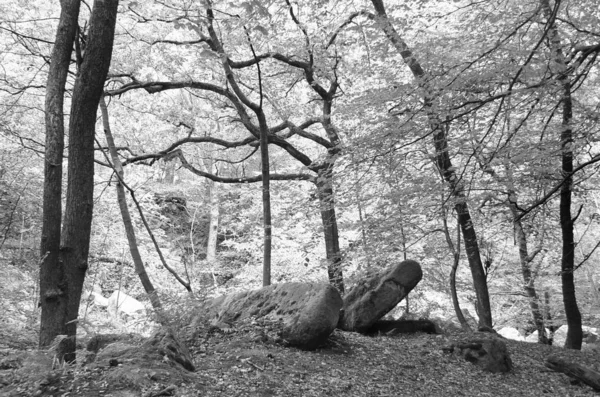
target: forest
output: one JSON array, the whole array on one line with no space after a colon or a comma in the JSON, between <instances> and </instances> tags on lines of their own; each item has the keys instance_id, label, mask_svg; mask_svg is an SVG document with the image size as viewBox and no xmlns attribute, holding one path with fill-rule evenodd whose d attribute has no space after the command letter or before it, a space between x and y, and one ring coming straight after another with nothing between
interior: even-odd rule
<instances>
[{"instance_id":1,"label":"forest","mask_svg":"<svg viewBox=\"0 0 600 397\"><path fill-rule=\"evenodd\" d=\"M410 259L422 268L422 280L385 318L430 321L455 333L497 332L512 340L535 342L522 350L563 348L569 359L598 368L581 354L598 354L600 329L600 190L600 134L600 10L595 2L578 0L405 0L238 0L64 0L56 1L6 0L0 3L0 333L2 349L55 348L63 335L61 363L74 362L82 342L100 333L149 335L160 325L189 323L191 308L208 299L288 283L328 283L342 297L369 277ZM119 305L143 306L144 315L121 316ZM329 345L360 343L336 330ZM377 395L340 385L332 394ZM263 372L268 365L250 361L249 371ZM549 394L580 395L570 389L551 389ZM518 395L515 384L499 394ZM420 395L439 395L425 386ZM324 395L312 389L296 395Z\"/></svg>"}]
</instances>

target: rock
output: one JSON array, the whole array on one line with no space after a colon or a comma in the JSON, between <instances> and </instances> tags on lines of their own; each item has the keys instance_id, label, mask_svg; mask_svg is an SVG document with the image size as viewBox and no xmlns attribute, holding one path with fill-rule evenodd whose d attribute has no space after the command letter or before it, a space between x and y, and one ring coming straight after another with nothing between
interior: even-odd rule
<instances>
[{"instance_id":1,"label":"rock","mask_svg":"<svg viewBox=\"0 0 600 397\"><path fill-rule=\"evenodd\" d=\"M102 295L102 291L99 285L94 285L92 290L84 290L82 294L82 299L89 300L96 305L102 307L108 307L108 299Z\"/></svg>"},{"instance_id":2,"label":"rock","mask_svg":"<svg viewBox=\"0 0 600 397\"><path fill-rule=\"evenodd\" d=\"M402 333L407 333L424 332L430 334L437 334L442 333L435 323L429 320L379 320L365 333L370 334L377 334L396 335Z\"/></svg>"},{"instance_id":3,"label":"rock","mask_svg":"<svg viewBox=\"0 0 600 397\"><path fill-rule=\"evenodd\" d=\"M538 343L538 331L536 330L525 338L525 341L531 343ZM549 338L550 334L550 330L546 328L546 334Z\"/></svg>"},{"instance_id":4,"label":"rock","mask_svg":"<svg viewBox=\"0 0 600 397\"><path fill-rule=\"evenodd\" d=\"M498 331L498 334L508 339L522 341L526 340L525 339L517 329L512 327L504 327ZM537 339L537 335L536 333L536 337Z\"/></svg>"},{"instance_id":5,"label":"rock","mask_svg":"<svg viewBox=\"0 0 600 397\"><path fill-rule=\"evenodd\" d=\"M86 350L90 352L96 353L98 352L108 345L117 342L123 342L128 344L141 343L142 339L141 335L133 334L123 334L109 333L107 334L97 334L90 338L86 345Z\"/></svg>"},{"instance_id":6,"label":"rock","mask_svg":"<svg viewBox=\"0 0 600 397\"><path fill-rule=\"evenodd\" d=\"M367 278L353 287L344 297L344 302L340 320L337 328L348 331L366 332L373 324L391 310L415 287L422 277L422 271L420 266L416 261L408 260Z\"/></svg>"},{"instance_id":7,"label":"rock","mask_svg":"<svg viewBox=\"0 0 600 397\"><path fill-rule=\"evenodd\" d=\"M505 344L501 339L494 338L488 339L475 339L462 343L452 345L443 349L444 351L457 353L466 360L476 365L480 366L483 370L494 373L501 373L510 372L513 368L511 359Z\"/></svg>"},{"instance_id":8,"label":"rock","mask_svg":"<svg viewBox=\"0 0 600 397\"><path fill-rule=\"evenodd\" d=\"M140 315L145 313L145 308L143 304L134 298L130 296L122 291L114 291L108 299L108 311L113 317L117 317L117 315L122 313L128 316L133 316Z\"/></svg>"},{"instance_id":9,"label":"rock","mask_svg":"<svg viewBox=\"0 0 600 397\"><path fill-rule=\"evenodd\" d=\"M150 349L155 348L163 357L167 357L170 361L178 364L185 369L191 372L195 371L195 367L192 361L192 357L186 346L180 342L175 334L172 330L165 328L161 328L150 338L143 344L142 348Z\"/></svg>"},{"instance_id":10,"label":"rock","mask_svg":"<svg viewBox=\"0 0 600 397\"><path fill-rule=\"evenodd\" d=\"M220 297L206 303L201 310L203 315L208 315L209 319L213 325L230 324L253 318L277 322L281 326L280 336L292 345L300 348L309 350L314 349L327 340L337 325L343 301L335 288L328 284L290 283L285 283L264 287L258 290Z\"/></svg>"},{"instance_id":11,"label":"rock","mask_svg":"<svg viewBox=\"0 0 600 397\"><path fill-rule=\"evenodd\" d=\"M174 365L191 372L195 371L195 367L192 361L191 356L187 348L178 339L174 332L167 328L161 328L139 346L139 340L130 336L125 335L124 338L119 338L115 341L106 345L101 345L95 344L87 349L92 352L98 351L95 360L96 365L105 367L116 366L125 364L150 368L157 363L169 362ZM107 335L106 341L113 339L111 335Z\"/></svg>"},{"instance_id":12,"label":"rock","mask_svg":"<svg viewBox=\"0 0 600 397\"><path fill-rule=\"evenodd\" d=\"M564 347L565 341L566 343L566 338L568 329L568 325L563 325L560 327L554 332L553 341L552 345L555 346L560 347Z\"/></svg>"}]
</instances>

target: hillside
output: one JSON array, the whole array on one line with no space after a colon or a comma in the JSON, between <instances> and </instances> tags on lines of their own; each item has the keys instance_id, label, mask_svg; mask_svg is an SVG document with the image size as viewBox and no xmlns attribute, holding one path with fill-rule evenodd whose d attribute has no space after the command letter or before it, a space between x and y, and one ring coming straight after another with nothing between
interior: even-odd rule
<instances>
[{"instance_id":1,"label":"hillside","mask_svg":"<svg viewBox=\"0 0 600 397\"><path fill-rule=\"evenodd\" d=\"M3 367L9 362L15 363L21 361L21 369L0 371L0 396L288 396L550 396L588 396L596 395L591 388L583 384L574 384L568 377L545 368L542 362L551 354L585 365L598 367L598 360L592 353L566 350L556 347L506 340L515 368L510 374L488 374L460 357L442 352L442 347L467 336L463 334L442 335L412 334L370 337L359 334L337 331L332 336L328 345L311 352L288 348L272 342L257 329L222 330L213 328L200 331L190 350L195 359L196 373L188 373L164 363L141 361L134 365L122 364L113 367L94 364L61 369L51 373L43 366L51 364L50 355L7 348L9 335L4 335L0 344Z\"/></svg>"}]
</instances>

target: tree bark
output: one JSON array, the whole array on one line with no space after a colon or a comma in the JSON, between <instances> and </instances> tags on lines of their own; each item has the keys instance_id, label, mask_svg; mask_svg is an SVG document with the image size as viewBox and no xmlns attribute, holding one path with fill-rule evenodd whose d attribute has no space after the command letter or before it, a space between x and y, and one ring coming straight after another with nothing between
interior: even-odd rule
<instances>
[{"instance_id":1,"label":"tree bark","mask_svg":"<svg viewBox=\"0 0 600 397\"><path fill-rule=\"evenodd\" d=\"M64 92L77 26L80 4L80 0L66 0L61 2L61 12L54 46L51 54L45 101L45 124L46 130L42 227L40 249L41 260L39 285L41 313L39 343L40 348L49 346L57 335L66 335L66 319L67 293L64 281L64 269L59 259L60 240L62 213L62 168L64 145Z\"/></svg>"},{"instance_id":2,"label":"tree bark","mask_svg":"<svg viewBox=\"0 0 600 397\"><path fill-rule=\"evenodd\" d=\"M324 232L326 251L326 256L328 267L328 277L331 284L343 295L344 293L343 271L339 244L339 236L334 201L332 178L332 165L319 170L317 178L317 191L320 207L320 211Z\"/></svg>"},{"instance_id":3,"label":"tree bark","mask_svg":"<svg viewBox=\"0 0 600 397\"><path fill-rule=\"evenodd\" d=\"M442 122L434 110L433 90L428 80L428 76L408 46L402 39L391 23L386 13L383 0L372 0L380 24L385 34L398 51L418 82L426 111L430 128L433 133L433 138L436 155L436 164L445 181L449 184L454 201L456 210L463 235L464 245L472 275L473 283L477 298L477 309L480 326L492 328L493 323L486 276L481 259L476 232L470 214L462 181L458 178L449 156L448 143L445 130Z\"/></svg>"},{"instance_id":4,"label":"tree bark","mask_svg":"<svg viewBox=\"0 0 600 397\"><path fill-rule=\"evenodd\" d=\"M555 74L558 80L560 91L562 95L562 116L560 140L561 146L561 172L565 179L560 189L560 200L559 209L562 238L561 276L563 300L568 329L564 348L581 349L583 335L581 314L577 305L574 277L575 250L574 233L574 223L571 212L573 181L572 175L573 169L573 136L572 125L573 112L572 107L571 82L567 72L567 63L563 54L561 41L555 23L555 16L548 0L541 0L541 5L550 25L548 32L553 64L550 68Z\"/></svg>"},{"instance_id":5,"label":"tree bark","mask_svg":"<svg viewBox=\"0 0 600 397\"><path fill-rule=\"evenodd\" d=\"M538 332L538 342L542 344L549 344L549 341L544 322L544 317L540 305L540 301L535 288L535 282L530 267L532 258L529 256L527 240L519 214L515 201L510 201L509 205L513 218L513 222L516 240L518 246L521 269L524 284L523 288L528 297L530 307L534 323Z\"/></svg>"},{"instance_id":6,"label":"tree bark","mask_svg":"<svg viewBox=\"0 0 600 397\"><path fill-rule=\"evenodd\" d=\"M264 243L263 252L263 286L269 286L271 283L271 265L272 243L272 228L271 211L270 188L270 175L269 160L268 137L268 127L265 115L261 107L260 111L256 112L259 123L260 133L261 172L262 176L262 192L263 214Z\"/></svg>"},{"instance_id":7,"label":"tree bark","mask_svg":"<svg viewBox=\"0 0 600 397\"><path fill-rule=\"evenodd\" d=\"M545 366L555 371L563 373L588 385L597 391L600 391L600 373L590 368L581 365L577 363L568 362L555 356L549 356L545 362Z\"/></svg>"},{"instance_id":8,"label":"tree bark","mask_svg":"<svg viewBox=\"0 0 600 397\"><path fill-rule=\"evenodd\" d=\"M113 168L117 175L115 186L116 188L119 207L121 213L131 255L136 272L149 299L160 323L164 324L165 320L161 302L159 297L147 273L139 251L135 231L128 207L125 191L123 184L124 178L124 171L117 152L110 126L108 111L104 97L102 97L99 104L100 106L104 131L112 162Z\"/></svg>"},{"instance_id":9,"label":"tree bark","mask_svg":"<svg viewBox=\"0 0 600 397\"><path fill-rule=\"evenodd\" d=\"M62 229L60 258L63 262L65 271L66 291L68 303L66 308L67 332L69 339L69 345L65 350L65 360L69 362L75 360L75 341L78 313L83 284L88 266L88 257L93 209L94 173L94 140L97 109L111 60L118 4L118 0L95 1L91 14L88 40L84 58L76 80L73 93L69 131L69 146L68 181L64 224Z\"/></svg>"},{"instance_id":10,"label":"tree bark","mask_svg":"<svg viewBox=\"0 0 600 397\"><path fill-rule=\"evenodd\" d=\"M460 252L461 240L460 225L457 223L456 238L456 247L453 242L450 233L447 220L447 215L444 205L443 207L444 197L442 197L442 214L443 230L447 244L453 256L453 263L450 274L449 281L450 291L453 307L458 320L464 331L469 332L473 332L460 307L456 286L456 274L460 261Z\"/></svg>"},{"instance_id":11,"label":"tree bark","mask_svg":"<svg viewBox=\"0 0 600 397\"><path fill-rule=\"evenodd\" d=\"M219 185L215 182L208 179L208 185L210 205L209 230L206 252L206 259L211 268L214 267L216 260L216 256L218 237L218 232L220 212L219 207L219 193L218 195ZM213 168L211 164L209 168Z\"/></svg>"}]
</instances>

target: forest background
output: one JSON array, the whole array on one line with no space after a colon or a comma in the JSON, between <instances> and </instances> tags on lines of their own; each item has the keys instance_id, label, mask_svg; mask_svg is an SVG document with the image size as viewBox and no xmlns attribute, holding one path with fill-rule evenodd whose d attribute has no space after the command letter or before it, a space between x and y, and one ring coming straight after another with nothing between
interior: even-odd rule
<instances>
[{"instance_id":1,"label":"forest background","mask_svg":"<svg viewBox=\"0 0 600 397\"><path fill-rule=\"evenodd\" d=\"M103 84L106 113L97 115L94 155L93 218L85 289L97 285L104 296L118 290L149 301L136 276L114 186L133 191L148 224L146 228L130 195L127 200L145 269L162 300L175 301L191 291L204 296L252 288L271 282L328 281L342 291L367 274L407 258L420 261L425 275L402 309L424 316L452 319L456 314L464 325L517 326L528 333L538 328L543 343L546 329L569 323L568 347L581 347L581 325L597 326L600 307L598 276L598 133L599 101L597 56L600 51L599 9L588 1L421 1L401 2L321 1L187 2L189 1L111 1L118 9L110 69ZM51 258L40 245L45 226L51 225L44 216L44 163L48 164L48 81L60 10L56 2L11 1L0 5L1 80L0 87L0 254L3 283L2 305L10 314L1 320L23 331L38 332L40 308L44 322L44 275ZM71 100L86 64L107 59L88 51L92 5L81 1L72 57L66 78L65 113L67 122L81 102ZM103 128L112 132L124 173L116 178ZM67 164L75 147L67 138L60 194L79 187L67 182ZM272 224L265 224L265 191L270 193ZM86 304L77 307L80 318L85 318ZM272 183L264 189L266 170Z\"/></svg>"}]
</instances>

